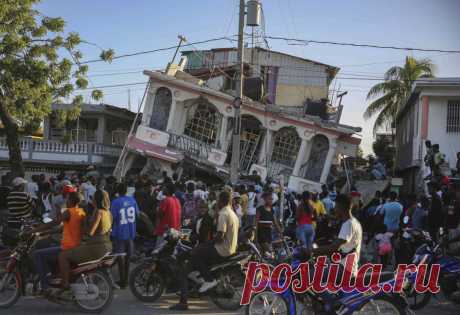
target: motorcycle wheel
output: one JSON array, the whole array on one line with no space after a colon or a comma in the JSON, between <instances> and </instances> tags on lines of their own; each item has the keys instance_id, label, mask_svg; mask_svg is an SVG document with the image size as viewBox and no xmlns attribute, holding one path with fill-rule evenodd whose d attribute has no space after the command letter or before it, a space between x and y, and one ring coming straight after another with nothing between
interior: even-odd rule
<instances>
[{"instance_id":1,"label":"motorcycle wheel","mask_svg":"<svg viewBox=\"0 0 460 315\"><path fill-rule=\"evenodd\" d=\"M104 311L108 307L109 307L113 299L113 287L112 282L109 276L105 273L101 271L96 271L86 275L86 280L89 285L95 285L98 291L98 295L96 299L79 299L76 295L75 301L76 306L83 312L88 313L100 313ZM83 280L80 276L75 283L85 287Z\"/></svg>"},{"instance_id":2,"label":"motorcycle wheel","mask_svg":"<svg viewBox=\"0 0 460 315\"><path fill-rule=\"evenodd\" d=\"M151 270L151 264L149 263L138 265L131 273L129 279L129 286L132 293L136 298L142 302L148 303L152 303L156 301L160 298L164 291L165 287L165 283L163 278L158 272Z\"/></svg>"},{"instance_id":3,"label":"motorcycle wheel","mask_svg":"<svg viewBox=\"0 0 460 315\"><path fill-rule=\"evenodd\" d=\"M8 273L5 271L0 272L0 287L3 283L3 289L0 289L0 308L6 309L11 307L17 302L21 295L20 282L19 277L14 273Z\"/></svg>"},{"instance_id":4,"label":"motorcycle wheel","mask_svg":"<svg viewBox=\"0 0 460 315\"><path fill-rule=\"evenodd\" d=\"M353 313L354 314L377 314L381 315L385 314L390 315L406 315L407 313L406 308L400 300L384 295L371 300L362 306L360 310Z\"/></svg>"},{"instance_id":5,"label":"motorcycle wheel","mask_svg":"<svg viewBox=\"0 0 460 315\"><path fill-rule=\"evenodd\" d=\"M223 276L223 280L219 278L219 284L211 295L212 300L220 309L230 311L234 311L242 308L240 303L245 279L245 274L239 269L237 269L226 272Z\"/></svg>"},{"instance_id":6,"label":"motorcycle wheel","mask_svg":"<svg viewBox=\"0 0 460 315\"><path fill-rule=\"evenodd\" d=\"M414 288L411 288L405 292L406 298L408 305L411 310L419 310L423 308L430 302L431 298L431 294L432 293L428 292L422 294L418 294L415 290Z\"/></svg>"},{"instance_id":7,"label":"motorcycle wheel","mask_svg":"<svg viewBox=\"0 0 460 315\"><path fill-rule=\"evenodd\" d=\"M273 292L268 290L260 293L255 294L252 298L250 302L246 307L245 314L248 315L260 315L267 314L286 315L290 314L289 310L289 306L286 300L281 296Z\"/></svg>"}]
</instances>

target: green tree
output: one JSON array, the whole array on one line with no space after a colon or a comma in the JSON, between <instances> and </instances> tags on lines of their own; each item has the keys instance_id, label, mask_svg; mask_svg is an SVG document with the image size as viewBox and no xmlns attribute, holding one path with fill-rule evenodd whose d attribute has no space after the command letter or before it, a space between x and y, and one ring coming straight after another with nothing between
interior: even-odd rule
<instances>
[{"instance_id":1,"label":"green tree","mask_svg":"<svg viewBox=\"0 0 460 315\"><path fill-rule=\"evenodd\" d=\"M12 173L17 176L24 174L19 141L19 131L32 129L47 116L51 113L51 103L56 102L61 102L71 97L75 89L84 89L89 85L86 75L88 66L80 62L82 54L78 47L82 43L89 43L82 40L76 32L64 33L65 21L61 18L53 18L45 16L33 8L41 0L3 0L0 6L0 119L3 126L9 151L9 161ZM82 101L82 96L74 96L72 100L73 108L56 116L64 120L77 118L80 113L79 106ZM113 50L109 49L101 52L100 59L111 62L114 54ZM102 97L101 91L94 91L92 95L96 100Z\"/></svg>"},{"instance_id":2,"label":"green tree","mask_svg":"<svg viewBox=\"0 0 460 315\"><path fill-rule=\"evenodd\" d=\"M375 156L385 162L386 165L388 169L392 169L392 168L394 164L395 153L396 153L394 145L392 142L392 140L387 137L378 137L373 143L372 147L374 152Z\"/></svg>"},{"instance_id":3,"label":"green tree","mask_svg":"<svg viewBox=\"0 0 460 315\"><path fill-rule=\"evenodd\" d=\"M403 105L410 93L414 81L420 78L433 77L435 67L429 59L424 59L418 60L412 57L408 56L403 66L394 66L387 71L384 76L384 81L373 86L368 92L367 99L375 99L367 108L364 114L364 118L367 119L377 115L373 130L375 134L380 127L391 125L394 123L397 114L399 110Z\"/></svg>"}]
</instances>

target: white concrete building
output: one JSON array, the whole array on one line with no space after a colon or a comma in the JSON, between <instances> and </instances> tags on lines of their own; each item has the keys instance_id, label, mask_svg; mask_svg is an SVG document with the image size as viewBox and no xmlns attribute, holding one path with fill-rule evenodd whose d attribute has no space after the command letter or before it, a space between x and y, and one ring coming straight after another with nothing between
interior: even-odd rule
<instances>
[{"instance_id":1,"label":"white concrete building","mask_svg":"<svg viewBox=\"0 0 460 315\"><path fill-rule=\"evenodd\" d=\"M396 146L397 150L396 165L404 179L404 188L409 192L419 191L422 181L420 172L426 152L425 141L430 140L432 144L439 144L441 152L445 154L451 168L454 168L457 160L456 155L460 150L460 78L435 78L431 79L422 79L415 82L409 99L398 115L396 126Z\"/></svg>"},{"instance_id":2,"label":"white concrete building","mask_svg":"<svg viewBox=\"0 0 460 315\"><path fill-rule=\"evenodd\" d=\"M165 170L171 173L197 169L212 176L218 175L224 180L228 178L231 153L231 139L234 122L234 98L229 90L225 92L205 86L205 82L173 66L168 73L143 71L149 78L148 93L144 107L142 121L135 134L128 139L128 150L120 160L116 174L123 176L132 167L145 163L143 172ZM274 104L269 106L245 97L242 106L240 174L244 175L256 170L261 177L279 178L281 174L290 188L298 191L305 190L319 190L322 183L326 183L332 165L338 155L354 156L361 140L354 136L361 129L321 119L317 116L305 115L303 106L296 108ZM147 162L141 162L139 156L145 158Z\"/></svg>"},{"instance_id":3,"label":"white concrete building","mask_svg":"<svg viewBox=\"0 0 460 315\"><path fill-rule=\"evenodd\" d=\"M43 137L21 137L20 142L21 151L26 171L33 170L41 170L46 173L57 173L63 170L84 170L89 165L95 165L102 173L111 173L117 162L136 114L126 109L106 104L81 104L81 110L79 118L74 121L69 121L62 125L56 124L55 111L71 109L73 105L69 104L52 104L52 113L43 120ZM6 173L9 169L8 161L9 155L6 138L0 136L0 172Z\"/></svg>"}]
</instances>

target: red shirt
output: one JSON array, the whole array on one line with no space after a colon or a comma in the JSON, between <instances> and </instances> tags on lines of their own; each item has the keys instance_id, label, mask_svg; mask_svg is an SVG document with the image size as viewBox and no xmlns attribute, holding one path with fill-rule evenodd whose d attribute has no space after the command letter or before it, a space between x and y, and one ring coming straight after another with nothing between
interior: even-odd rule
<instances>
[{"instance_id":1,"label":"red shirt","mask_svg":"<svg viewBox=\"0 0 460 315\"><path fill-rule=\"evenodd\" d=\"M155 233L157 235L163 235L166 230L166 227L175 229L180 231L181 225L181 206L179 201L175 196L170 196L165 198L165 199L161 201L159 209L159 213L161 218L156 228Z\"/></svg>"},{"instance_id":2,"label":"red shirt","mask_svg":"<svg viewBox=\"0 0 460 315\"><path fill-rule=\"evenodd\" d=\"M306 224L312 224L312 214L307 214L305 210L303 209L303 205L301 204L297 209L298 214L297 218L297 222L298 226Z\"/></svg>"}]
</instances>

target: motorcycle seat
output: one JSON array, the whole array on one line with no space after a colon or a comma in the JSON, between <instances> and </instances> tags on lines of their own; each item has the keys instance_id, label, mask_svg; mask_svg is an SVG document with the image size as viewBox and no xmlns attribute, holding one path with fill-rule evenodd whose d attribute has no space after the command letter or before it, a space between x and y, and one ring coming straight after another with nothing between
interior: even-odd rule
<instances>
[{"instance_id":1,"label":"motorcycle seat","mask_svg":"<svg viewBox=\"0 0 460 315\"><path fill-rule=\"evenodd\" d=\"M105 254L105 255L98 259L81 263L77 265L79 267L91 264L96 264L104 261L105 260L113 259L126 256L126 253L117 253L113 254L109 252Z\"/></svg>"},{"instance_id":2,"label":"motorcycle seat","mask_svg":"<svg viewBox=\"0 0 460 315\"><path fill-rule=\"evenodd\" d=\"M235 254L225 258L225 261L223 261L217 264L212 265L210 270L213 271L226 267L235 263L236 262L245 258L249 256L248 255L243 253L239 253Z\"/></svg>"}]
</instances>

